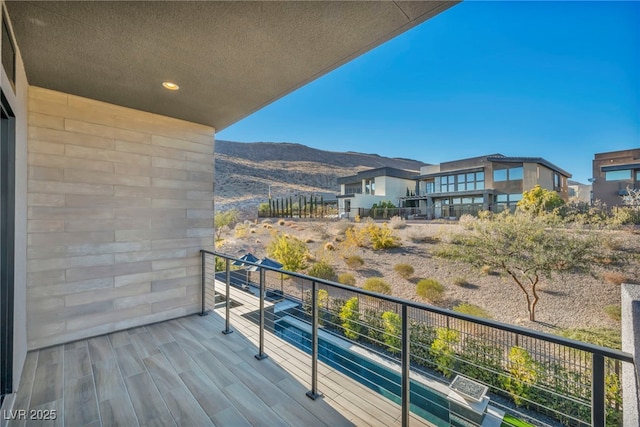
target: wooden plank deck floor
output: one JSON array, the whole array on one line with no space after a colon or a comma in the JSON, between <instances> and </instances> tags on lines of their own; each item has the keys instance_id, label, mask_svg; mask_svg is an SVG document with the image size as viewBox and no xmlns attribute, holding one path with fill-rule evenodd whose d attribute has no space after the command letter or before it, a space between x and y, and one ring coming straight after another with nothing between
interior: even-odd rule
<instances>
[{"instance_id":1,"label":"wooden plank deck floor","mask_svg":"<svg viewBox=\"0 0 640 427\"><path fill-rule=\"evenodd\" d=\"M205 426L363 426L400 425L401 407L320 362L318 388L323 397L313 401L304 394L310 389L310 356L271 334L265 333L265 352L269 357L263 360L256 360L258 327L242 316L243 310L232 309L232 334L223 335L222 308L204 317L196 315L114 333L28 353L14 409L56 409L57 419L48 421L11 420L8 427L37 426ZM411 426L429 425L423 419L412 417Z\"/></svg>"}]
</instances>

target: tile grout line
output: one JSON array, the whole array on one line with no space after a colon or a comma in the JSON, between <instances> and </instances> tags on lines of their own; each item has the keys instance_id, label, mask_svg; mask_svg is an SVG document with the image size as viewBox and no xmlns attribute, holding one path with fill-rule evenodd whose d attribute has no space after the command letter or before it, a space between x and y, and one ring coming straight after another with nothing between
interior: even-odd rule
<instances>
[{"instance_id":1,"label":"tile grout line","mask_svg":"<svg viewBox=\"0 0 640 427\"><path fill-rule=\"evenodd\" d=\"M101 427L103 427L102 416L99 402L98 397L97 388L97 384L96 379L94 373L92 360L90 351L89 350L88 340L85 340L87 352L89 359L89 364L94 387L93 387L95 398L96 403L98 411L99 422Z\"/></svg>"},{"instance_id":2,"label":"tile grout line","mask_svg":"<svg viewBox=\"0 0 640 427\"><path fill-rule=\"evenodd\" d=\"M130 393L123 375L120 365L114 352L110 337L111 334L109 334L106 336L114 357L114 361L118 370L123 385L128 397L128 401L135 417L138 427L140 427L140 422L138 418L138 414L136 412L132 402Z\"/></svg>"},{"instance_id":3,"label":"tile grout line","mask_svg":"<svg viewBox=\"0 0 640 427\"><path fill-rule=\"evenodd\" d=\"M145 371L149 377L164 405L167 410L173 421L175 426L179 425L174 415L168 406L166 401L164 397L150 372L147 366L144 362L144 359L138 353L138 351L132 342L132 347L134 352L138 355L143 366ZM145 325L144 330L148 333ZM153 336L150 337L153 339Z\"/></svg>"}]
</instances>

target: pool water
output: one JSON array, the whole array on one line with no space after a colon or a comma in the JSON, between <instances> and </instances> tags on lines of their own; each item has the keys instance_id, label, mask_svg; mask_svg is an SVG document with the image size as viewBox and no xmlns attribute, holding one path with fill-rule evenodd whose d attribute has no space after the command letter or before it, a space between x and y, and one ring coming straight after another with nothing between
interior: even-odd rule
<instances>
[{"instance_id":1,"label":"pool water","mask_svg":"<svg viewBox=\"0 0 640 427\"><path fill-rule=\"evenodd\" d=\"M318 359L364 385L395 402L401 405L401 374L378 363L318 337ZM410 400L411 412L439 426L450 426L449 403L446 396L429 388L411 379L410 384L411 395ZM283 320L279 320L275 325L275 331L276 335L305 352L311 354L311 335Z\"/></svg>"}]
</instances>

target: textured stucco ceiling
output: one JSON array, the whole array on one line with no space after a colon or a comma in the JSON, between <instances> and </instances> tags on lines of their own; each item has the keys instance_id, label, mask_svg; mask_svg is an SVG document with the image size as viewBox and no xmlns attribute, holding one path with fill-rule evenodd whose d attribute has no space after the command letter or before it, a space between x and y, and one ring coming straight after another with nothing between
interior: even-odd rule
<instances>
[{"instance_id":1,"label":"textured stucco ceiling","mask_svg":"<svg viewBox=\"0 0 640 427\"><path fill-rule=\"evenodd\" d=\"M245 2L239 1L205 2L102 2L98 1L76 2L52 1L37 2L9 1L7 5L19 49L24 61L29 84L212 126L221 130L310 81L452 6L456 2L403 2L399 1L331 2L311 1L289 2ZM180 91L171 92L160 86L167 79L180 85Z\"/></svg>"}]
</instances>

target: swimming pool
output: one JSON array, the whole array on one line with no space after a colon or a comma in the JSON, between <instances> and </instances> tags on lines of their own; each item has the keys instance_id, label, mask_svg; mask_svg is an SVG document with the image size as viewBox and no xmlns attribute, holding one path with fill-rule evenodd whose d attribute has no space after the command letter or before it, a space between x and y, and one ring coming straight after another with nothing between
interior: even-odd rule
<instances>
[{"instance_id":1,"label":"swimming pool","mask_svg":"<svg viewBox=\"0 0 640 427\"><path fill-rule=\"evenodd\" d=\"M333 343L319 336L318 343L318 359L364 385L397 403L401 404L401 377L399 373L372 360ZM410 408L413 413L436 425L445 427L452 425L449 410L449 403L445 395L411 379L410 385L411 397ZM296 347L310 354L311 350L311 334L293 325L284 318L275 323L275 334Z\"/></svg>"}]
</instances>

